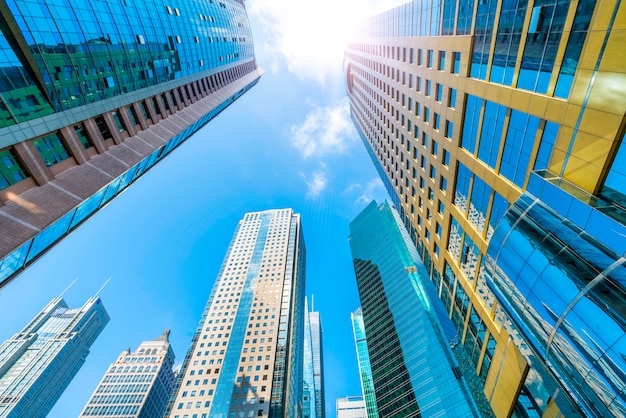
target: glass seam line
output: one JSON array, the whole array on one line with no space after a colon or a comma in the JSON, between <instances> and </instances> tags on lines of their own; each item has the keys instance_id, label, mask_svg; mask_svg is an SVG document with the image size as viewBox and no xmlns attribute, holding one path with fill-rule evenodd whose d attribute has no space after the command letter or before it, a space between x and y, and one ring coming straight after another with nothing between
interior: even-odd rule
<instances>
[{"instance_id":1,"label":"glass seam line","mask_svg":"<svg viewBox=\"0 0 626 418\"><path fill-rule=\"evenodd\" d=\"M622 256L611 264L611 265L591 280L570 302L565 308L553 327L553 329L546 344L546 355L549 355L550 347L558 329L565 318L578 302L585 296L600 282L604 279L614 270L625 262L626 258Z\"/></svg>"},{"instance_id":2,"label":"glass seam line","mask_svg":"<svg viewBox=\"0 0 626 418\"><path fill-rule=\"evenodd\" d=\"M561 179L563 179L568 162L570 156L579 130L582 119L588 103L591 91L594 85L601 61L606 48L607 43L621 3L621 0L617 0L607 29L604 38L596 63L592 76L589 83L575 127L565 157L560 174Z\"/></svg>"}]
</instances>

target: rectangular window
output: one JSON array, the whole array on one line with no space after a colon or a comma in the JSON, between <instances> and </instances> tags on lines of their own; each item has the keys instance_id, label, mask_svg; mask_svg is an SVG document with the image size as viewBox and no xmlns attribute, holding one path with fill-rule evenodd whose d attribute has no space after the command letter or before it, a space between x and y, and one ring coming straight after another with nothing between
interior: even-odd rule
<instances>
[{"instance_id":1,"label":"rectangular window","mask_svg":"<svg viewBox=\"0 0 626 418\"><path fill-rule=\"evenodd\" d=\"M67 159L70 157L69 151L61 139L59 134L53 133L44 137L34 140L33 144L38 151L45 164L49 167Z\"/></svg>"},{"instance_id":2,"label":"rectangular window","mask_svg":"<svg viewBox=\"0 0 626 418\"><path fill-rule=\"evenodd\" d=\"M452 138L453 132L453 122L446 120L445 133L445 137L450 138Z\"/></svg>"},{"instance_id":3,"label":"rectangular window","mask_svg":"<svg viewBox=\"0 0 626 418\"><path fill-rule=\"evenodd\" d=\"M128 106L128 112L130 116L132 122L135 126L139 124L139 119L137 114L133 106Z\"/></svg>"},{"instance_id":4,"label":"rectangular window","mask_svg":"<svg viewBox=\"0 0 626 418\"><path fill-rule=\"evenodd\" d=\"M452 88L449 88L448 97L448 102L447 106L454 109L456 106L456 89Z\"/></svg>"},{"instance_id":5,"label":"rectangular window","mask_svg":"<svg viewBox=\"0 0 626 418\"><path fill-rule=\"evenodd\" d=\"M440 124L440 116L438 113L434 113L434 119L433 126L434 124L434 129L439 130Z\"/></svg>"},{"instance_id":6,"label":"rectangular window","mask_svg":"<svg viewBox=\"0 0 626 418\"><path fill-rule=\"evenodd\" d=\"M445 65L445 51L439 51L438 58L439 58L438 63L438 70L443 71L444 71Z\"/></svg>"},{"instance_id":7,"label":"rectangular window","mask_svg":"<svg viewBox=\"0 0 626 418\"><path fill-rule=\"evenodd\" d=\"M436 83L436 88L435 97L436 101L440 102L442 101L443 93L443 85L439 83Z\"/></svg>"},{"instance_id":8,"label":"rectangular window","mask_svg":"<svg viewBox=\"0 0 626 418\"><path fill-rule=\"evenodd\" d=\"M113 111L112 114L114 120L119 131L120 132L124 132L126 129L121 118L120 117L117 111Z\"/></svg>"},{"instance_id":9,"label":"rectangular window","mask_svg":"<svg viewBox=\"0 0 626 418\"><path fill-rule=\"evenodd\" d=\"M444 148L443 153L442 162L444 166L448 166L449 165L450 157L450 152L445 149Z\"/></svg>"},{"instance_id":10,"label":"rectangular window","mask_svg":"<svg viewBox=\"0 0 626 418\"><path fill-rule=\"evenodd\" d=\"M422 66L423 66L423 51L421 48L417 50L417 65Z\"/></svg>"},{"instance_id":11,"label":"rectangular window","mask_svg":"<svg viewBox=\"0 0 626 418\"><path fill-rule=\"evenodd\" d=\"M0 152L0 190L1 190L19 182L29 177L27 173L16 156L12 149L6 149Z\"/></svg>"},{"instance_id":12,"label":"rectangular window","mask_svg":"<svg viewBox=\"0 0 626 418\"><path fill-rule=\"evenodd\" d=\"M428 68L432 68L433 66L434 55L434 51L429 49L427 53L427 66Z\"/></svg>"},{"instance_id":13,"label":"rectangular window","mask_svg":"<svg viewBox=\"0 0 626 418\"><path fill-rule=\"evenodd\" d=\"M429 97L431 96L431 82L430 80L426 80L426 88L425 95Z\"/></svg>"},{"instance_id":14,"label":"rectangular window","mask_svg":"<svg viewBox=\"0 0 626 418\"><path fill-rule=\"evenodd\" d=\"M453 64L451 69L453 74L459 74L460 70L460 61L461 53L459 52L453 52Z\"/></svg>"},{"instance_id":15,"label":"rectangular window","mask_svg":"<svg viewBox=\"0 0 626 418\"><path fill-rule=\"evenodd\" d=\"M103 139L105 140L113 138L112 137L112 135L106 122L103 116L99 116L94 119Z\"/></svg>"},{"instance_id":16,"label":"rectangular window","mask_svg":"<svg viewBox=\"0 0 626 418\"><path fill-rule=\"evenodd\" d=\"M93 144L88 135L83 123L74 126L74 129L77 136L85 149L87 149L93 147Z\"/></svg>"},{"instance_id":17,"label":"rectangular window","mask_svg":"<svg viewBox=\"0 0 626 418\"><path fill-rule=\"evenodd\" d=\"M429 123L430 115L430 111L428 107L424 107L424 116L423 118L425 123Z\"/></svg>"}]
</instances>

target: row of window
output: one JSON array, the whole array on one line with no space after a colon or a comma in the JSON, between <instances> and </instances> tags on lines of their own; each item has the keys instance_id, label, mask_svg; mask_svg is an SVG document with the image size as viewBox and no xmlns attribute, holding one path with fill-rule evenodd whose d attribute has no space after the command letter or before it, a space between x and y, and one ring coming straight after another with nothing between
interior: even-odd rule
<instances>
[{"instance_id":1,"label":"row of window","mask_svg":"<svg viewBox=\"0 0 626 418\"><path fill-rule=\"evenodd\" d=\"M446 71L446 50L440 50L413 48L374 44L369 43L365 44L353 43L348 46L348 50L353 50L380 57L440 71ZM395 79L399 79L399 70L391 68L387 65L380 63L380 60L363 59L361 63L379 72L384 75L390 76L395 71L397 75ZM452 51L448 71L453 74L460 74L461 52ZM354 55L349 58L359 61Z\"/></svg>"},{"instance_id":2,"label":"row of window","mask_svg":"<svg viewBox=\"0 0 626 418\"><path fill-rule=\"evenodd\" d=\"M219 73L208 78L199 80L197 84L193 83L182 86L178 88L138 102L136 107L132 105L109 112L114 125L108 124L104 114L93 118L99 132L90 133L83 122L71 126L77 138L85 151L94 148L94 139L92 135L100 134L98 139L105 141L112 140L114 131L118 132L123 137L129 137L128 127L122 114L124 111L134 129L138 129L142 122L137 112L137 107L143 116L143 120L149 123L155 123L160 119L166 117L167 112L172 113L172 106L180 107L190 100L197 100L228 83L225 74ZM46 166L51 167L73 156L67 143L70 138L64 138L61 132L54 132L32 141L41 159ZM14 148L0 151L0 191L31 176ZM238 69L233 71L227 69L228 77L236 77L242 75Z\"/></svg>"}]
</instances>

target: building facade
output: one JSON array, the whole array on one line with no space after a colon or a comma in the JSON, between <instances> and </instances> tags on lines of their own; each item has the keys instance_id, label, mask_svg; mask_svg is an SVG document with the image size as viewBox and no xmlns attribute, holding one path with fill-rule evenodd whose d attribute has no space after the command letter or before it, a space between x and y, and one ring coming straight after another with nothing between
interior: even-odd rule
<instances>
[{"instance_id":1,"label":"building facade","mask_svg":"<svg viewBox=\"0 0 626 418\"><path fill-rule=\"evenodd\" d=\"M111 364L90 399L81 413L80 418L87 417L108 417L123 416L129 418L139 418L162 417L174 387L175 377L173 369L175 356L169 342L169 330L165 330L164 334L153 340L142 342L136 350L131 353L130 349L124 350L115 362Z\"/></svg>"},{"instance_id":2,"label":"building facade","mask_svg":"<svg viewBox=\"0 0 626 418\"><path fill-rule=\"evenodd\" d=\"M450 347L455 338L455 330L441 302L436 295L436 290L397 212L387 203L379 205L372 201L350 224L350 244L359 294L366 342L377 409L380 417L405 417L438 416L474 417L479 415L480 400L473 397Z\"/></svg>"},{"instance_id":3,"label":"building facade","mask_svg":"<svg viewBox=\"0 0 626 418\"><path fill-rule=\"evenodd\" d=\"M324 379L323 354L323 343L321 322L320 313L315 311L308 312L311 335L313 362L315 390L315 409L317 418L325 418L325 413Z\"/></svg>"},{"instance_id":4,"label":"building facade","mask_svg":"<svg viewBox=\"0 0 626 418\"><path fill-rule=\"evenodd\" d=\"M92 297L80 308L70 309L63 299L59 297L54 299L20 332L0 345L0 417L41 417L47 415L84 363L90 347L109 321L109 316L98 297Z\"/></svg>"},{"instance_id":5,"label":"building facade","mask_svg":"<svg viewBox=\"0 0 626 418\"><path fill-rule=\"evenodd\" d=\"M312 338L312 333L310 317L310 313L308 309L308 299L305 298L304 332L303 347L303 392L302 415L303 418L317 418L316 401L316 388L314 374L314 360Z\"/></svg>"},{"instance_id":6,"label":"building facade","mask_svg":"<svg viewBox=\"0 0 626 418\"><path fill-rule=\"evenodd\" d=\"M303 416L303 382L305 306L305 248L299 215L288 209L249 213L241 220L233 237L198 327L184 361L166 415L172 418L279 417Z\"/></svg>"},{"instance_id":7,"label":"building facade","mask_svg":"<svg viewBox=\"0 0 626 418\"><path fill-rule=\"evenodd\" d=\"M359 396L353 396L355 397L338 398L336 401L336 418L368 418L366 410L364 398Z\"/></svg>"},{"instance_id":8,"label":"building facade","mask_svg":"<svg viewBox=\"0 0 626 418\"><path fill-rule=\"evenodd\" d=\"M110 1L82 0L73 3L12 0L3 3L0 12L4 26L0 37L1 62L0 79L0 230L8 232L0 235L0 286L6 284L15 274L104 205L254 85L262 73L255 62L251 32L243 0L196 0L179 4L158 0L114 0Z\"/></svg>"},{"instance_id":9,"label":"building facade","mask_svg":"<svg viewBox=\"0 0 626 418\"><path fill-rule=\"evenodd\" d=\"M626 411L623 372L626 368L622 347L626 342L624 306L626 299L624 252L626 248L626 175L626 116L626 69L624 62L625 5L618 1L428 0L410 2L367 20L353 36L346 51L346 75L353 120L420 255L457 330L455 352L471 387L480 387L496 416L623 416Z\"/></svg>"},{"instance_id":10,"label":"building facade","mask_svg":"<svg viewBox=\"0 0 626 418\"><path fill-rule=\"evenodd\" d=\"M355 312L351 313L351 319L355 341L360 379L363 397L365 404L367 418L378 418L378 411L371 367L363 319L362 309L358 308Z\"/></svg>"}]
</instances>

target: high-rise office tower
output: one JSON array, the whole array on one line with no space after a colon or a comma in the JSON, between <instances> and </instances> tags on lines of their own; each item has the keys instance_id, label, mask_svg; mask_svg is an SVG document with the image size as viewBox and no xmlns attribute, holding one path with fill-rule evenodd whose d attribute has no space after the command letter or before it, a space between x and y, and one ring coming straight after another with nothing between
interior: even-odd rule
<instances>
[{"instance_id":1,"label":"high-rise office tower","mask_svg":"<svg viewBox=\"0 0 626 418\"><path fill-rule=\"evenodd\" d=\"M363 319L362 309L358 308L355 312L351 313L351 318L357 354L357 359L362 392L368 418L378 418L378 414L371 367Z\"/></svg>"},{"instance_id":2,"label":"high-rise office tower","mask_svg":"<svg viewBox=\"0 0 626 418\"><path fill-rule=\"evenodd\" d=\"M371 202L350 224L350 244L361 304L364 328L378 415L384 417L454 416L459 417L476 417L480 411L459 371L459 366L449 346L455 335L455 331L416 250L398 214L390 205Z\"/></svg>"},{"instance_id":3,"label":"high-rise office tower","mask_svg":"<svg viewBox=\"0 0 626 418\"><path fill-rule=\"evenodd\" d=\"M310 327L312 346L313 362L315 389L315 402L316 418L325 418L324 376L323 357L323 345L321 321L319 312L312 311L308 312L308 316Z\"/></svg>"},{"instance_id":4,"label":"high-rise office tower","mask_svg":"<svg viewBox=\"0 0 626 418\"><path fill-rule=\"evenodd\" d=\"M243 0L198 0L175 3L152 0L81 0L74 2L31 2L23 0L2 2L0 44L2 56L0 75L0 231L0 287L35 258L104 205L254 85L262 73L255 61L251 32Z\"/></svg>"},{"instance_id":5,"label":"high-rise office tower","mask_svg":"<svg viewBox=\"0 0 626 418\"><path fill-rule=\"evenodd\" d=\"M338 398L336 401L336 418L368 418L364 399L360 396L352 396L354 397Z\"/></svg>"},{"instance_id":6,"label":"high-rise office tower","mask_svg":"<svg viewBox=\"0 0 626 418\"><path fill-rule=\"evenodd\" d=\"M146 418L163 416L174 386L175 376L173 371L174 361L174 355L168 339L170 330L166 330L163 334L154 340L142 342L133 353L128 348L121 353L116 362L112 363L79 417L101 417L122 416L130 418Z\"/></svg>"},{"instance_id":7,"label":"high-rise office tower","mask_svg":"<svg viewBox=\"0 0 626 418\"><path fill-rule=\"evenodd\" d=\"M52 300L22 331L0 345L0 417L43 417L49 412L84 363L90 347L108 322L109 317L99 298L93 296L80 308L70 309L62 298L58 297Z\"/></svg>"},{"instance_id":8,"label":"high-rise office tower","mask_svg":"<svg viewBox=\"0 0 626 418\"><path fill-rule=\"evenodd\" d=\"M626 98L626 69L623 62L626 5L618 1L581 1L416 0L367 20L352 38L346 52L347 84L353 119L372 158L421 255L458 332L456 349L464 374L484 393L497 416L554 416L563 415L622 416L626 414L624 383L626 332L624 252L626 248L626 168L625 122Z\"/></svg>"},{"instance_id":9,"label":"high-rise office tower","mask_svg":"<svg viewBox=\"0 0 626 418\"><path fill-rule=\"evenodd\" d=\"M249 213L240 221L215 282L200 323L184 361L168 409L168 417L177 418L188 416L224 418L235 416L295 417L302 416L304 337L305 248L299 215L288 209Z\"/></svg>"},{"instance_id":10,"label":"high-rise office tower","mask_svg":"<svg viewBox=\"0 0 626 418\"><path fill-rule=\"evenodd\" d=\"M303 418L317 418L316 403L316 388L314 376L314 360L312 340L311 334L312 334L310 318L310 313L308 309L308 301L305 297L304 333L303 344L303 392L302 415Z\"/></svg>"}]
</instances>

